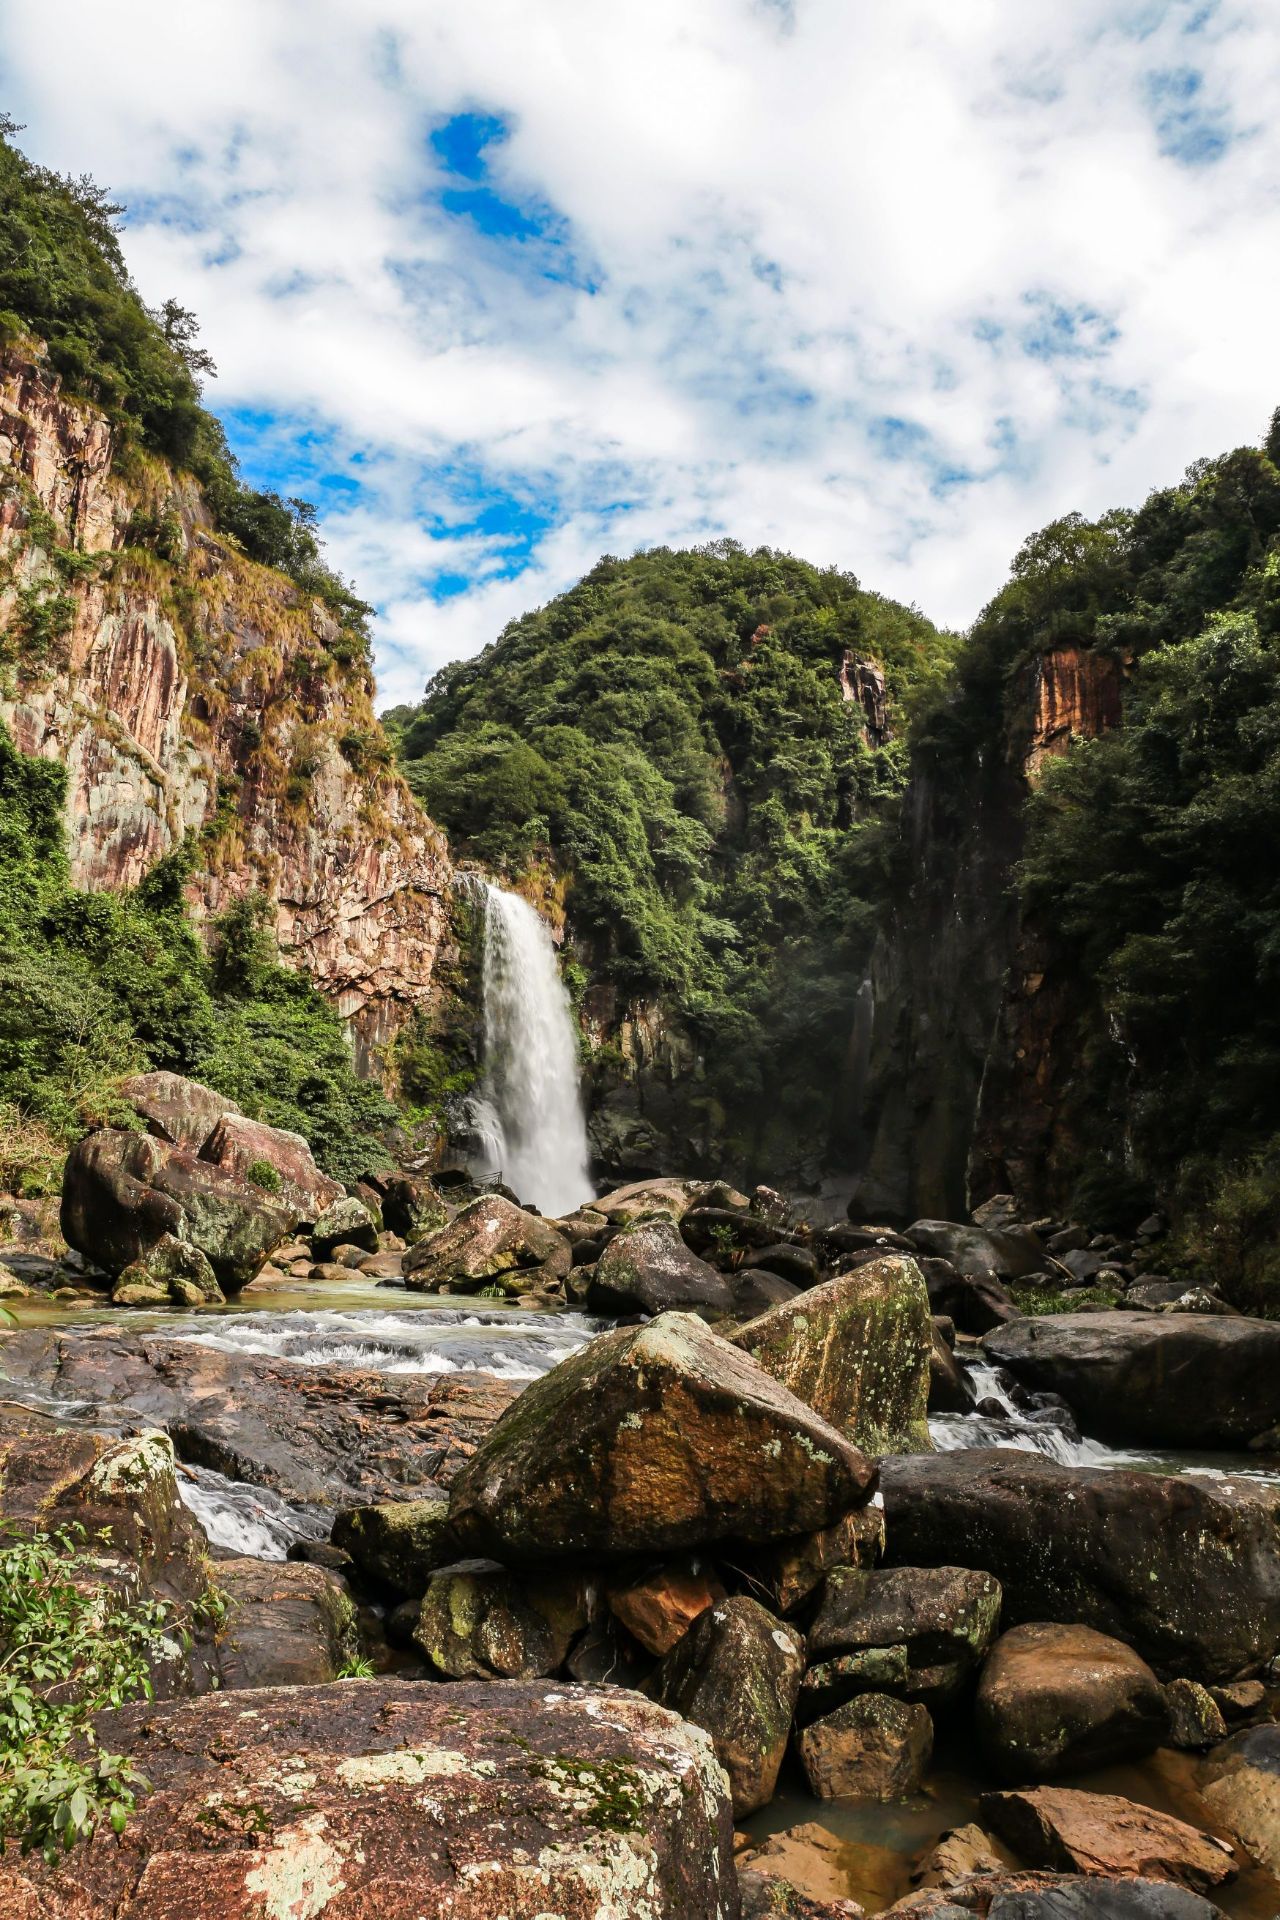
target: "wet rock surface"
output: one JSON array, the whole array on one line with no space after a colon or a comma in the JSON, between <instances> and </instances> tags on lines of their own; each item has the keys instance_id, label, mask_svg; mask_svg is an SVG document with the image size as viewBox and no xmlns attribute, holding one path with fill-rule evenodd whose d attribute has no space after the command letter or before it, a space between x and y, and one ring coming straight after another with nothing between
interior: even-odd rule
<instances>
[{"instance_id":1,"label":"wet rock surface","mask_svg":"<svg viewBox=\"0 0 1280 1920\"><path fill-rule=\"evenodd\" d=\"M553 1913L570 1920L597 1920L603 1910L626 1920L727 1920L737 1912L728 1799L707 1736L651 1703L609 1687L571 1693L529 1684L425 1688L410 1682L362 1681L123 1710L102 1719L103 1742L143 1759L152 1784L121 1841L104 1834L55 1867L6 1854L0 1864L0 1912L49 1920L238 1920L339 1920L527 1920Z\"/></svg>"},{"instance_id":2,"label":"wet rock surface","mask_svg":"<svg viewBox=\"0 0 1280 1920\"><path fill-rule=\"evenodd\" d=\"M736 1310L734 1289L724 1275L689 1249L673 1222L659 1220L633 1225L618 1233L605 1248L595 1268L588 1299L592 1311L619 1316L639 1311L654 1315L670 1310L695 1312L710 1320L726 1318Z\"/></svg>"},{"instance_id":3,"label":"wet rock surface","mask_svg":"<svg viewBox=\"0 0 1280 1920\"><path fill-rule=\"evenodd\" d=\"M1203 1797L1209 1807L1239 1838L1255 1860L1280 1876L1280 1725L1269 1723L1235 1735L1210 1753L1204 1767Z\"/></svg>"},{"instance_id":4,"label":"wet rock surface","mask_svg":"<svg viewBox=\"0 0 1280 1920\"><path fill-rule=\"evenodd\" d=\"M1001 1588L990 1574L959 1567L901 1568L871 1570L835 1569L827 1576L808 1635L809 1667L804 1684L805 1698L814 1708L859 1692L884 1690L940 1704L956 1691L981 1662L995 1636L1001 1613Z\"/></svg>"},{"instance_id":5,"label":"wet rock surface","mask_svg":"<svg viewBox=\"0 0 1280 1920\"><path fill-rule=\"evenodd\" d=\"M337 1367L316 1368L222 1352L210 1347L118 1331L67 1332L27 1330L0 1335L0 1373L20 1391L37 1392L47 1402L92 1403L108 1418L131 1418L166 1428L182 1459L275 1491L292 1501L320 1506L390 1500L449 1482L515 1396L517 1386L484 1374L395 1375Z\"/></svg>"},{"instance_id":6,"label":"wet rock surface","mask_svg":"<svg viewBox=\"0 0 1280 1920\"><path fill-rule=\"evenodd\" d=\"M1084 1624L1129 1643L1162 1677L1228 1678L1270 1657L1280 1643L1280 1491L1253 1483L1061 1466L1031 1454L984 1449L940 1455L899 1457L882 1462L881 1483L886 1509L888 1560L911 1565L962 1564L990 1571L1002 1583L1006 1624L1040 1620Z\"/></svg>"},{"instance_id":7,"label":"wet rock surface","mask_svg":"<svg viewBox=\"0 0 1280 1920\"><path fill-rule=\"evenodd\" d=\"M1161 1686L1147 1664L1125 1644L1086 1627L1031 1623L1012 1628L995 1643L984 1665L976 1697L975 1716L979 1742L998 1776L1016 1782L1045 1780L1151 1752L1167 1737L1168 1712Z\"/></svg>"},{"instance_id":8,"label":"wet rock surface","mask_svg":"<svg viewBox=\"0 0 1280 1920\"><path fill-rule=\"evenodd\" d=\"M933 1724L923 1705L907 1703L887 1695L868 1693L853 1699L804 1728L797 1741L797 1752L812 1790L820 1798L848 1797L865 1800L890 1801L905 1799L918 1790L933 1750Z\"/></svg>"},{"instance_id":9,"label":"wet rock surface","mask_svg":"<svg viewBox=\"0 0 1280 1920\"><path fill-rule=\"evenodd\" d=\"M512 1564L558 1558L612 1557L733 1541L769 1541L818 1529L870 1496L876 1475L864 1457L761 1369L693 1316L670 1314L639 1328L606 1333L529 1387L459 1476L451 1492L451 1523L468 1549Z\"/></svg>"},{"instance_id":10,"label":"wet rock surface","mask_svg":"<svg viewBox=\"0 0 1280 1920\"><path fill-rule=\"evenodd\" d=\"M1069 1401L1085 1431L1116 1442L1183 1447L1239 1447L1280 1423L1280 1324L1234 1316L1117 1312L1026 1317L986 1334L984 1351L1029 1388L1060 1393Z\"/></svg>"},{"instance_id":11,"label":"wet rock surface","mask_svg":"<svg viewBox=\"0 0 1280 1920\"><path fill-rule=\"evenodd\" d=\"M405 1285L415 1290L470 1293L492 1284L507 1292L519 1292L534 1284L532 1276L542 1270L560 1278L568 1273L572 1259L569 1239L549 1223L523 1210L499 1194L484 1194L463 1208L452 1221L417 1240L404 1256Z\"/></svg>"},{"instance_id":12,"label":"wet rock surface","mask_svg":"<svg viewBox=\"0 0 1280 1920\"><path fill-rule=\"evenodd\" d=\"M1169 1880L1202 1893L1232 1880L1238 1872L1230 1849L1225 1843L1183 1821L1116 1796L1061 1788L1040 1788L984 1794L980 1802L983 1818L1029 1867L1041 1866L1102 1875L1114 1874Z\"/></svg>"}]
</instances>

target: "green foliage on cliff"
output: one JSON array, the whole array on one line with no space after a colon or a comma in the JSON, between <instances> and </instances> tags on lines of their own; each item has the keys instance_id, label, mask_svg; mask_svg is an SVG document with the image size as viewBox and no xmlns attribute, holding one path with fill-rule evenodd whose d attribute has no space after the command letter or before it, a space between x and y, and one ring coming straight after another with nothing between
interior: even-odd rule
<instances>
[{"instance_id":1,"label":"green foliage on cliff","mask_svg":"<svg viewBox=\"0 0 1280 1920\"><path fill-rule=\"evenodd\" d=\"M1073 982L1075 1030L1058 1034L1056 1060L1066 1095L1059 1137L1073 1142L1078 1205L1119 1220L1156 1197L1175 1203L1202 1265L1248 1265L1246 1220L1268 1215L1258 1186L1280 1128L1280 607L1280 415L1263 450L1245 447L1192 467L1180 485L1155 492L1137 512L1060 521L1024 545L1011 580L978 621L949 693L922 721L916 757L960 814L974 802L973 744L982 743L989 763L1015 754L1026 722L1029 664L1065 642L1108 652L1125 673L1123 726L1048 763L1028 807L1020 892L1028 927L1043 944L1057 979ZM1236 1219L1232 1252L1203 1225L1217 1211ZM1280 1180L1271 1183L1271 1235L1280 1216Z\"/></svg>"},{"instance_id":2,"label":"green foliage on cliff","mask_svg":"<svg viewBox=\"0 0 1280 1920\"><path fill-rule=\"evenodd\" d=\"M138 890L117 894L82 893L70 886L63 842L64 768L20 754L0 727L0 1187L37 1190L56 1176L56 1156L87 1124L130 1120L114 1088L123 1075L150 1066L188 1073L226 1093L254 1117L304 1133L325 1170L346 1181L387 1160L381 1135L396 1113L378 1089L356 1077L340 1019L303 976L281 966L272 948L260 902L244 900L223 917L208 955L185 914L181 888L189 870L186 850L158 863Z\"/></svg>"},{"instance_id":3,"label":"green foliage on cliff","mask_svg":"<svg viewBox=\"0 0 1280 1920\"><path fill-rule=\"evenodd\" d=\"M12 143L15 123L0 115L0 340L30 336L44 344L50 363L71 391L103 409L122 434L193 474L201 482L218 524L252 558L288 574L303 590L324 599L345 627L366 640L369 609L323 561L310 503L250 488L241 481L221 424L201 403L201 378L215 371L211 357L196 345L196 319L171 299L157 312L146 307L129 277L117 236L122 208L88 177L66 178L31 163Z\"/></svg>"},{"instance_id":4,"label":"green foliage on cliff","mask_svg":"<svg viewBox=\"0 0 1280 1920\"><path fill-rule=\"evenodd\" d=\"M886 676L893 729L945 671L953 643L919 614L862 591L852 576L766 550L747 552L728 541L691 551L653 550L623 561L606 557L570 592L515 622L481 656L437 674L420 709L388 716L408 778L460 848L513 877L548 853L569 879L568 914L579 957L625 997L660 994L690 1024L706 1050L710 1089L740 1114L787 1083L810 1116L831 1100L831 1059L846 1037L850 998L872 934L868 900L880 846L874 826L902 784L906 762L899 738L874 742L862 701L839 678L845 659L877 662Z\"/></svg>"}]
</instances>

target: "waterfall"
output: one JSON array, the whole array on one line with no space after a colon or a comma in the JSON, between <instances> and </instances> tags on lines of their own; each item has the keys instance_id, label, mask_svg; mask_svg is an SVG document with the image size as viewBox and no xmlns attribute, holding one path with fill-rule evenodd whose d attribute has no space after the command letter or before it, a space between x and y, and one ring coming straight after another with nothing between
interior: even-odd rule
<instances>
[{"instance_id":1,"label":"waterfall","mask_svg":"<svg viewBox=\"0 0 1280 1920\"><path fill-rule=\"evenodd\" d=\"M478 1173L499 1173L520 1197L552 1216L572 1210L592 1196L585 1119L581 1101L575 1027L550 933L539 913L524 899L486 882L483 973L484 1027L484 1073L482 1094L472 1107L482 1144Z\"/></svg>"}]
</instances>

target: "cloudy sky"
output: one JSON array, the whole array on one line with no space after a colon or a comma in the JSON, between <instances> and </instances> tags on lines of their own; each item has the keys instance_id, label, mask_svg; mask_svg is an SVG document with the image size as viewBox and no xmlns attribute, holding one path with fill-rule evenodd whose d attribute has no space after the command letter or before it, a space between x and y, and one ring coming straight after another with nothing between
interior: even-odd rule
<instances>
[{"instance_id":1,"label":"cloudy sky","mask_svg":"<svg viewBox=\"0 0 1280 1920\"><path fill-rule=\"evenodd\" d=\"M956 626L973 619L1027 531L1062 512L1136 501L1199 455L1260 436L1280 389L1280 6L1260 0L360 0L8 1L0 17L1 105L26 124L26 151L64 172L90 172L129 204L125 249L144 297L194 307L221 374L208 390L250 479L317 500L331 558L378 607L378 672L384 699L415 698L428 674L574 580L600 554L729 534L836 565Z\"/></svg>"}]
</instances>

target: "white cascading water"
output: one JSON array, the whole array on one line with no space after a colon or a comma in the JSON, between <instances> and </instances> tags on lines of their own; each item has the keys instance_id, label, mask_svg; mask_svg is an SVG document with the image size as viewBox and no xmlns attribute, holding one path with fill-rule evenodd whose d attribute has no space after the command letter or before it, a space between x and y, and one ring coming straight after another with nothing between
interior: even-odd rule
<instances>
[{"instance_id":1,"label":"white cascading water","mask_svg":"<svg viewBox=\"0 0 1280 1920\"><path fill-rule=\"evenodd\" d=\"M472 1106L482 1143L480 1174L498 1173L520 1197L552 1216L568 1212L592 1196L587 1135L581 1096L575 1026L550 933L538 912L524 899L486 882L483 979L485 1056L483 1094Z\"/></svg>"}]
</instances>

